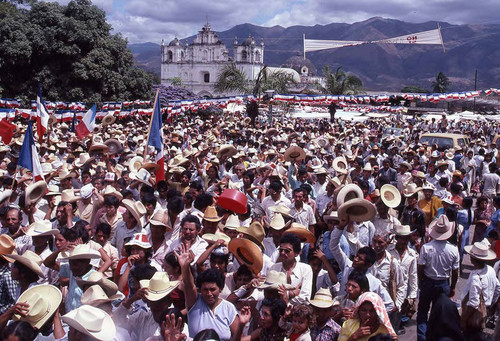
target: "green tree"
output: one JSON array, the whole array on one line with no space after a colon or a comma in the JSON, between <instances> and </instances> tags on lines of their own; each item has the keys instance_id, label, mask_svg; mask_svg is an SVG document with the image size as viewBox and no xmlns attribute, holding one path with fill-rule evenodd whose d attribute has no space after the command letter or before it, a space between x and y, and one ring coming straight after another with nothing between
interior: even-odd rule
<instances>
[{"instance_id":1,"label":"green tree","mask_svg":"<svg viewBox=\"0 0 500 341\"><path fill-rule=\"evenodd\" d=\"M406 87L402 88L400 92L405 93L428 93L428 91L429 90L425 89L415 86L404 86Z\"/></svg>"},{"instance_id":2,"label":"green tree","mask_svg":"<svg viewBox=\"0 0 500 341\"><path fill-rule=\"evenodd\" d=\"M446 92L450 84L450 82L448 78L443 72L439 72L436 77L435 81L433 81L432 86L432 91L435 93L442 93Z\"/></svg>"},{"instance_id":3,"label":"green tree","mask_svg":"<svg viewBox=\"0 0 500 341\"><path fill-rule=\"evenodd\" d=\"M361 79L357 76L353 74L344 72L341 66L333 73L329 66L325 66L323 69L323 74L325 78L325 85L322 90L324 94L343 95L351 95L361 93L363 85Z\"/></svg>"},{"instance_id":4,"label":"green tree","mask_svg":"<svg viewBox=\"0 0 500 341\"><path fill-rule=\"evenodd\" d=\"M233 93L243 94L248 93L250 84L245 72L238 68L235 63L231 63L224 66L219 74L218 73L216 84L215 82L214 88L215 92L220 93L235 92Z\"/></svg>"},{"instance_id":5,"label":"green tree","mask_svg":"<svg viewBox=\"0 0 500 341\"><path fill-rule=\"evenodd\" d=\"M0 87L4 88L3 96L33 98L39 81L45 98L49 100L84 101L89 102L118 101L137 98L150 99L153 76L135 66L132 53L127 48L127 41L119 34L112 35L110 25L106 22L105 13L88 0L74 0L64 6L53 2L33 2L29 9L16 7L16 10L7 14L0 12L0 74Z\"/></svg>"}]
</instances>

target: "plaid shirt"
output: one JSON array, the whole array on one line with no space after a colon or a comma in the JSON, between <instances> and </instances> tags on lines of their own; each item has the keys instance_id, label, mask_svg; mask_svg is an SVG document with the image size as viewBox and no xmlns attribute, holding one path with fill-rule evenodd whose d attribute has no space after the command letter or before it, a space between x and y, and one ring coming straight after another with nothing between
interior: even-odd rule
<instances>
[{"instance_id":1,"label":"plaid shirt","mask_svg":"<svg viewBox=\"0 0 500 341\"><path fill-rule=\"evenodd\" d=\"M337 340L341 330L341 326L332 319L334 318L330 318L327 322L321 329L314 327L311 330L311 339L314 341L335 341Z\"/></svg>"},{"instance_id":2,"label":"plaid shirt","mask_svg":"<svg viewBox=\"0 0 500 341\"><path fill-rule=\"evenodd\" d=\"M17 281L12 280L11 275L10 265L5 263L0 269L0 314L2 314L16 302L17 291L18 285Z\"/></svg>"}]
</instances>

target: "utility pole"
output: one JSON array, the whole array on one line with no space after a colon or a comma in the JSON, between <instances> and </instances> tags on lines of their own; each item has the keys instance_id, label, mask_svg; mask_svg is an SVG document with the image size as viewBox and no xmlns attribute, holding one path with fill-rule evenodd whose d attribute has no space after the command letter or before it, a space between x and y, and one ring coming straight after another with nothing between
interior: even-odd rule
<instances>
[{"instance_id":1,"label":"utility pole","mask_svg":"<svg viewBox=\"0 0 500 341\"><path fill-rule=\"evenodd\" d=\"M477 88L477 68L475 71L475 76L474 89L476 92ZM473 112L477 111L476 110L476 97L474 97L473 104Z\"/></svg>"}]
</instances>

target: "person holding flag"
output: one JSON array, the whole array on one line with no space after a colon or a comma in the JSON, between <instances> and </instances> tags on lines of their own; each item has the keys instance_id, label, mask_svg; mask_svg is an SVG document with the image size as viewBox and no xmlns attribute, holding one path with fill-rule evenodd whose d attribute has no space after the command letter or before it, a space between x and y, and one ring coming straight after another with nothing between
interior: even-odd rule
<instances>
[{"instance_id":1,"label":"person holding flag","mask_svg":"<svg viewBox=\"0 0 500 341\"><path fill-rule=\"evenodd\" d=\"M155 158L155 162L159 167L156 172L156 180L157 184L160 181L165 180L164 157L163 133L162 130L162 117L161 113L160 102L158 99L158 90L156 94L153 114L151 118L150 128L148 134L148 140L147 145L155 147L156 153ZM147 147L145 150L145 155L147 152Z\"/></svg>"}]
</instances>

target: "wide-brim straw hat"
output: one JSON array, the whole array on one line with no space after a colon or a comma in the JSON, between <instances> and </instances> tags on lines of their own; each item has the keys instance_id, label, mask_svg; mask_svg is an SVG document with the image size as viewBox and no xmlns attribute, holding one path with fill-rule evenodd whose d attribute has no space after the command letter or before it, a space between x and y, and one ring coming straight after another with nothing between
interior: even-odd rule
<instances>
[{"instance_id":1,"label":"wide-brim straw hat","mask_svg":"<svg viewBox=\"0 0 500 341\"><path fill-rule=\"evenodd\" d=\"M291 162L298 161L302 160L306 158L306 152L300 147L296 145L293 145L286 149L286 150L284 154L284 160L287 161Z\"/></svg>"},{"instance_id":2,"label":"wide-brim straw hat","mask_svg":"<svg viewBox=\"0 0 500 341\"><path fill-rule=\"evenodd\" d=\"M454 223L449 221L446 215L443 214L429 224L430 231L429 235L436 240L447 240L453 235L455 227Z\"/></svg>"},{"instance_id":3,"label":"wide-brim straw hat","mask_svg":"<svg viewBox=\"0 0 500 341\"><path fill-rule=\"evenodd\" d=\"M349 216L350 221L362 222L371 220L376 214L376 210L373 204L367 200L359 198L355 198L344 203L339 207L338 211L338 215L340 219L345 219Z\"/></svg>"},{"instance_id":4,"label":"wide-brim straw hat","mask_svg":"<svg viewBox=\"0 0 500 341\"><path fill-rule=\"evenodd\" d=\"M244 227L242 226L236 229L236 231L242 233L253 241L264 249L265 249L263 242L265 235L265 230L263 226L259 222L255 221L251 223L249 227Z\"/></svg>"},{"instance_id":5,"label":"wide-brim straw hat","mask_svg":"<svg viewBox=\"0 0 500 341\"><path fill-rule=\"evenodd\" d=\"M106 126L109 125L113 124L116 120L116 118L113 113L108 113L102 120L102 125Z\"/></svg>"},{"instance_id":6,"label":"wide-brim straw hat","mask_svg":"<svg viewBox=\"0 0 500 341\"><path fill-rule=\"evenodd\" d=\"M108 185L107 187L106 185L104 192L102 192L102 196L112 195L119 199L121 201L123 198L122 194L114 187L110 185Z\"/></svg>"},{"instance_id":7,"label":"wide-brim straw hat","mask_svg":"<svg viewBox=\"0 0 500 341\"><path fill-rule=\"evenodd\" d=\"M13 317L14 321L20 320L29 323L34 328L39 330L53 315L58 308L62 300L62 293L57 287L47 284L41 284L29 288L21 294L16 303L27 303L29 306L26 316L22 316L16 313Z\"/></svg>"},{"instance_id":8,"label":"wide-brim straw hat","mask_svg":"<svg viewBox=\"0 0 500 341\"><path fill-rule=\"evenodd\" d=\"M125 244L127 246L137 246L146 249L152 248L152 246L150 242L146 233L135 233L130 241Z\"/></svg>"},{"instance_id":9,"label":"wide-brim straw hat","mask_svg":"<svg viewBox=\"0 0 500 341\"><path fill-rule=\"evenodd\" d=\"M336 157L333 161L332 166L333 168L336 172L344 175L348 173L349 169L348 168L348 163L346 159L344 157L340 156L341 157Z\"/></svg>"},{"instance_id":10,"label":"wide-brim straw hat","mask_svg":"<svg viewBox=\"0 0 500 341\"><path fill-rule=\"evenodd\" d=\"M269 223L269 227L275 230L282 230L286 225L282 214L280 213L274 213L270 222Z\"/></svg>"},{"instance_id":11,"label":"wide-brim straw hat","mask_svg":"<svg viewBox=\"0 0 500 341\"><path fill-rule=\"evenodd\" d=\"M401 194L398 189L394 186L389 184L386 184L381 187L380 192L380 197L383 203L387 206L391 208L393 208L398 207L401 202Z\"/></svg>"},{"instance_id":12,"label":"wide-brim straw hat","mask_svg":"<svg viewBox=\"0 0 500 341\"><path fill-rule=\"evenodd\" d=\"M261 248L256 244L250 240L241 238L235 238L230 241L228 246L229 250L237 259L239 263L247 266L255 274L259 274L262 269L263 265L263 254Z\"/></svg>"},{"instance_id":13,"label":"wide-brim straw hat","mask_svg":"<svg viewBox=\"0 0 500 341\"><path fill-rule=\"evenodd\" d=\"M217 157L219 160L223 159L227 159L237 154L238 152L236 148L233 145L229 144L224 144L226 145L222 145L217 153Z\"/></svg>"},{"instance_id":14,"label":"wide-brim straw hat","mask_svg":"<svg viewBox=\"0 0 500 341\"><path fill-rule=\"evenodd\" d=\"M109 296L108 295L101 286L96 284L91 286L85 291L81 297L81 303L84 305L98 306L102 304L107 303L113 302L123 297L124 295L116 294Z\"/></svg>"},{"instance_id":15,"label":"wide-brim straw hat","mask_svg":"<svg viewBox=\"0 0 500 341\"><path fill-rule=\"evenodd\" d=\"M101 259L101 255L98 251L91 249L89 245L85 244L80 244L76 246L69 253L67 257L63 257L68 260L83 259Z\"/></svg>"},{"instance_id":16,"label":"wide-brim straw hat","mask_svg":"<svg viewBox=\"0 0 500 341\"><path fill-rule=\"evenodd\" d=\"M286 218L290 219L294 217L291 214L291 210L290 208L283 204L278 204L280 205L268 207L270 211L275 213L279 213L285 218Z\"/></svg>"},{"instance_id":17,"label":"wide-brim straw hat","mask_svg":"<svg viewBox=\"0 0 500 341\"><path fill-rule=\"evenodd\" d=\"M417 187L417 185L413 183L410 183L405 187L403 191L403 195L406 197L410 197L422 190L422 188L421 187Z\"/></svg>"},{"instance_id":18,"label":"wide-brim straw hat","mask_svg":"<svg viewBox=\"0 0 500 341\"><path fill-rule=\"evenodd\" d=\"M26 205L30 205L30 204L38 202L46 193L47 191L47 184L44 180L40 180L27 186L26 190L25 191L25 201Z\"/></svg>"},{"instance_id":19,"label":"wide-brim straw hat","mask_svg":"<svg viewBox=\"0 0 500 341\"><path fill-rule=\"evenodd\" d=\"M15 249L15 242L11 237L6 234L1 234L0 237L0 257L11 263L15 261L11 258L5 257L6 255L17 254L16 250Z\"/></svg>"},{"instance_id":20,"label":"wide-brim straw hat","mask_svg":"<svg viewBox=\"0 0 500 341\"><path fill-rule=\"evenodd\" d=\"M5 257L11 258L15 261L19 262L28 268L35 273L40 277L44 277L44 275L41 269L41 266L43 262L42 258L37 254L30 250L26 250L22 255L13 254L7 255L5 255Z\"/></svg>"},{"instance_id":21,"label":"wide-brim straw hat","mask_svg":"<svg viewBox=\"0 0 500 341\"><path fill-rule=\"evenodd\" d=\"M340 221L339 217L338 216L338 212L336 211L332 211L330 214L326 215L326 214L322 217L325 223L328 223L330 221Z\"/></svg>"},{"instance_id":22,"label":"wide-brim straw hat","mask_svg":"<svg viewBox=\"0 0 500 341\"><path fill-rule=\"evenodd\" d=\"M340 207L344 202L357 198L364 198L363 193L361 189L358 185L354 184L348 184L344 186L343 186L338 193L337 196L336 203L337 201L337 207Z\"/></svg>"},{"instance_id":23,"label":"wide-brim straw hat","mask_svg":"<svg viewBox=\"0 0 500 341\"><path fill-rule=\"evenodd\" d=\"M464 247L465 252L467 252L470 256L475 258L478 259L488 261L495 260L497 257L496 253L488 247L489 246L482 242L476 242L472 245L468 245Z\"/></svg>"},{"instance_id":24,"label":"wide-brim straw hat","mask_svg":"<svg viewBox=\"0 0 500 341\"><path fill-rule=\"evenodd\" d=\"M94 157L89 157L91 156L87 153L80 153L79 157L73 163L75 167L81 168L87 163L95 159Z\"/></svg>"},{"instance_id":25,"label":"wide-brim straw hat","mask_svg":"<svg viewBox=\"0 0 500 341\"><path fill-rule=\"evenodd\" d=\"M151 175L151 174L148 170L144 168L140 168L138 172L136 173L130 173L130 177L132 180L136 180L146 185L150 186L152 185L150 181Z\"/></svg>"},{"instance_id":26,"label":"wide-brim straw hat","mask_svg":"<svg viewBox=\"0 0 500 341\"><path fill-rule=\"evenodd\" d=\"M285 232L284 230L283 234L295 234L302 241L300 242L311 243L315 243L316 239L314 235L311 231L309 231L307 227L301 224L297 223L292 223L290 227Z\"/></svg>"},{"instance_id":27,"label":"wide-brim straw hat","mask_svg":"<svg viewBox=\"0 0 500 341\"><path fill-rule=\"evenodd\" d=\"M62 316L62 321L71 327L84 334L90 336L96 340L105 341L113 340L116 335L116 327L111 317L104 311L98 308L88 305L83 305Z\"/></svg>"},{"instance_id":28,"label":"wide-brim straw hat","mask_svg":"<svg viewBox=\"0 0 500 341\"><path fill-rule=\"evenodd\" d=\"M411 230L411 227L408 225L395 225L394 228L394 232L396 235L403 236L407 236L415 232L415 230Z\"/></svg>"},{"instance_id":29,"label":"wide-brim straw hat","mask_svg":"<svg viewBox=\"0 0 500 341\"><path fill-rule=\"evenodd\" d=\"M52 226L52 222L49 220L38 220L28 226L28 230L24 233L28 236L34 237L35 236L44 236L55 235L59 233L59 229L53 229Z\"/></svg>"},{"instance_id":30,"label":"wide-brim straw hat","mask_svg":"<svg viewBox=\"0 0 500 341\"><path fill-rule=\"evenodd\" d=\"M313 299L309 299L309 303L313 306L319 308L329 308L333 306L333 298L331 293L329 289L327 288L320 288L315 294Z\"/></svg>"},{"instance_id":31,"label":"wide-brim straw hat","mask_svg":"<svg viewBox=\"0 0 500 341\"><path fill-rule=\"evenodd\" d=\"M117 284L110 280L105 278L102 272L94 271L85 279L79 277L75 277L76 282L82 289L86 286L91 286L98 285L105 292L107 296L111 296L116 294L118 292L118 288Z\"/></svg>"},{"instance_id":32,"label":"wide-brim straw hat","mask_svg":"<svg viewBox=\"0 0 500 341\"><path fill-rule=\"evenodd\" d=\"M214 234L208 233L204 234L201 236L205 241L216 242L219 240L223 240L226 244L227 245L231 240L231 238L227 235L221 232L218 231Z\"/></svg>"},{"instance_id":33,"label":"wide-brim straw hat","mask_svg":"<svg viewBox=\"0 0 500 341\"><path fill-rule=\"evenodd\" d=\"M68 170L63 168L59 173L58 176L60 180L63 180L67 178L74 178L78 175L75 172L71 171Z\"/></svg>"},{"instance_id":34,"label":"wide-brim straw hat","mask_svg":"<svg viewBox=\"0 0 500 341\"><path fill-rule=\"evenodd\" d=\"M132 173L137 173L141 167L144 160L141 156L136 156L129 160L129 171Z\"/></svg>"},{"instance_id":35,"label":"wide-brim straw hat","mask_svg":"<svg viewBox=\"0 0 500 341\"><path fill-rule=\"evenodd\" d=\"M282 272L274 271L276 270L273 270L269 271L266 278L264 282L260 284L257 288L260 289L278 289L281 285L285 286L286 289L294 289L293 285L287 283L286 274Z\"/></svg>"},{"instance_id":36,"label":"wide-brim straw hat","mask_svg":"<svg viewBox=\"0 0 500 341\"><path fill-rule=\"evenodd\" d=\"M109 148L106 144L102 143L98 143L94 142L90 147L89 149L89 153L96 152L100 152L104 153L108 152Z\"/></svg>"},{"instance_id":37,"label":"wide-brim straw hat","mask_svg":"<svg viewBox=\"0 0 500 341\"><path fill-rule=\"evenodd\" d=\"M169 220L167 214L165 213L161 210L155 212L149 221L149 224L157 226L161 226L165 228L167 232L172 230L172 229L169 225Z\"/></svg>"},{"instance_id":38,"label":"wide-brim straw hat","mask_svg":"<svg viewBox=\"0 0 500 341\"><path fill-rule=\"evenodd\" d=\"M227 218L224 228L235 230L237 229L241 226L238 215L232 214Z\"/></svg>"},{"instance_id":39,"label":"wide-brim straw hat","mask_svg":"<svg viewBox=\"0 0 500 341\"><path fill-rule=\"evenodd\" d=\"M4 191L0 193L0 205L1 205L12 196L13 191L11 190L4 190Z\"/></svg>"},{"instance_id":40,"label":"wide-brim straw hat","mask_svg":"<svg viewBox=\"0 0 500 341\"><path fill-rule=\"evenodd\" d=\"M170 281L168 274L164 272L156 272L150 280L141 280L140 283L141 288L146 288L147 298L150 301L157 301L168 295L171 292L179 285L180 281Z\"/></svg>"},{"instance_id":41,"label":"wide-brim straw hat","mask_svg":"<svg viewBox=\"0 0 500 341\"><path fill-rule=\"evenodd\" d=\"M444 166L449 166L449 164L446 160L442 160L437 163L437 168Z\"/></svg>"},{"instance_id":42,"label":"wide-brim straw hat","mask_svg":"<svg viewBox=\"0 0 500 341\"><path fill-rule=\"evenodd\" d=\"M122 149L123 151L123 146L121 142L114 138L109 138L111 139L107 139L104 143L108 148L108 153L111 155L121 153Z\"/></svg>"},{"instance_id":43,"label":"wide-brim straw hat","mask_svg":"<svg viewBox=\"0 0 500 341\"><path fill-rule=\"evenodd\" d=\"M144 162L141 166L141 168L145 169L149 171L150 171L154 170L155 172L160 169L160 167L157 163L151 162Z\"/></svg>"},{"instance_id":44,"label":"wide-brim straw hat","mask_svg":"<svg viewBox=\"0 0 500 341\"><path fill-rule=\"evenodd\" d=\"M73 189L65 189L67 190L63 190L61 194L61 201L70 202L70 203L75 202L82 198L79 196L75 196L74 193Z\"/></svg>"},{"instance_id":45,"label":"wide-brim straw hat","mask_svg":"<svg viewBox=\"0 0 500 341\"><path fill-rule=\"evenodd\" d=\"M215 206L214 206L211 205L206 208L203 216L203 220L206 220L210 222L217 222L221 221L223 217L219 217Z\"/></svg>"},{"instance_id":46,"label":"wide-brim straw hat","mask_svg":"<svg viewBox=\"0 0 500 341\"><path fill-rule=\"evenodd\" d=\"M146 209L142 203L143 202L137 201L133 201L129 199L124 199L121 204L131 213L136 220L138 225L142 228L142 223L141 219L146 213Z\"/></svg>"}]
</instances>

